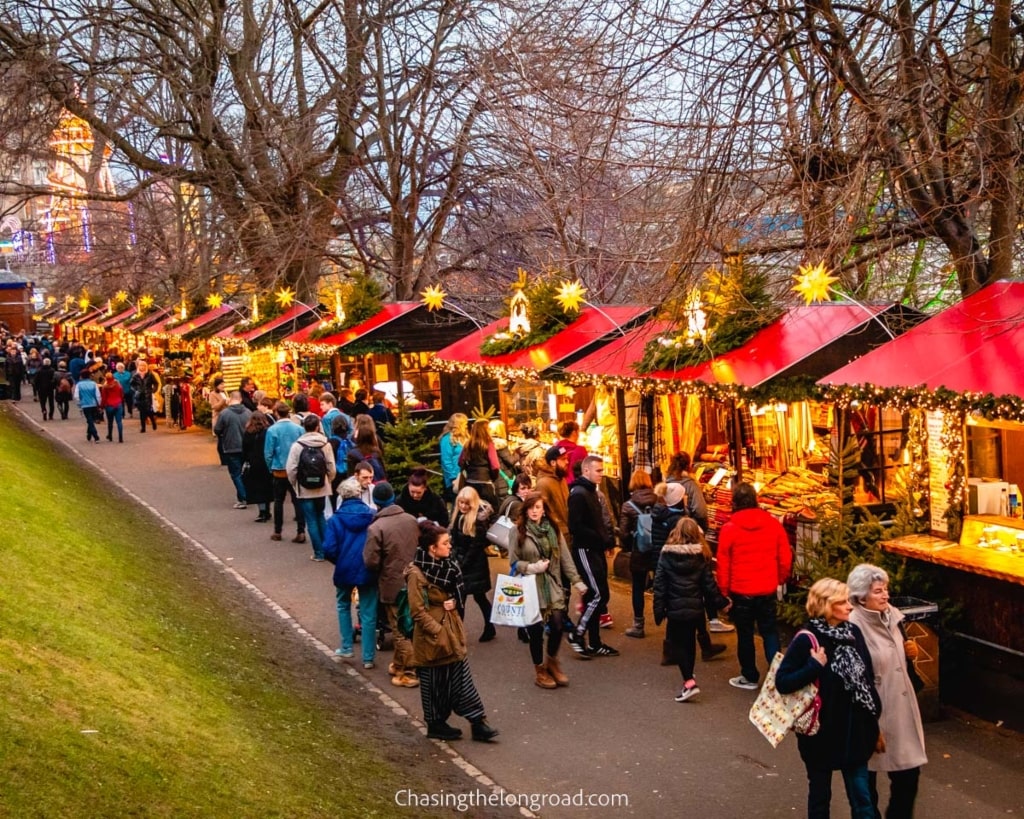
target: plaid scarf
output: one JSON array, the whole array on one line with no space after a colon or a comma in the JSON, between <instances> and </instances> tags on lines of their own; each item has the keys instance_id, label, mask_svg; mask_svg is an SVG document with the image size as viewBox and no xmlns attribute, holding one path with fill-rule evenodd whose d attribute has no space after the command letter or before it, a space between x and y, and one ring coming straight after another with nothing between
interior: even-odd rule
<instances>
[{"instance_id":1,"label":"plaid scarf","mask_svg":"<svg viewBox=\"0 0 1024 819\"><path fill-rule=\"evenodd\" d=\"M430 555L426 549L418 548L413 562L423 573L429 583L440 588L455 600L461 612L465 601L465 591L461 567L450 557L439 560Z\"/></svg>"},{"instance_id":2,"label":"plaid scarf","mask_svg":"<svg viewBox=\"0 0 1024 819\"><path fill-rule=\"evenodd\" d=\"M874 690L873 681L868 678L866 664L857 649L853 628L849 622L842 622L830 627L824 618L819 617L810 619L810 624L816 633L831 640L835 645L829 664L832 671L840 678L846 691L850 693L854 702L876 717L880 714L880 702Z\"/></svg>"}]
</instances>

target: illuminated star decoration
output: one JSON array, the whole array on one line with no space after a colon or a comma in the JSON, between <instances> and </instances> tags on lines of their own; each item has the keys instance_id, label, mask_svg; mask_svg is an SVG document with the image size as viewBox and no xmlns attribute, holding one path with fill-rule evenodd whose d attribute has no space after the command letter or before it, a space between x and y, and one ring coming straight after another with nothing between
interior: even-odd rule
<instances>
[{"instance_id":1,"label":"illuminated star decoration","mask_svg":"<svg viewBox=\"0 0 1024 819\"><path fill-rule=\"evenodd\" d=\"M216 309L222 306L223 300L222 296L219 294L213 293L207 296L206 303L211 309Z\"/></svg>"},{"instance_id":2,"label":"illuminated star decoration","mask_svg":"<svg viewBox=\"0 0 1024 819\"><path fill-rule=\"evenodd\" d=\"M817 301L829 301L829 291L832 284L838 281L838 277L829 276L823 261L812 267L808 265L801 266L798 273L794 278L796 285L791 289L803 296L807 305Z\"/></svg>"},{"instance_id":3,"label":"illuminated star decoration","mask_svg":"<svg viewBox=\"0 0 1024 819\"><path fill-rule=\"evenodd\" d=\"M153 297L149 295L144 295L139 299L139 304L142 309L148 309L153 306L154 301Z\"/></svg>"},{"instance_id":4,"label":"illuminated star decoration","mask_svg":"<svg viewBox=\"0 0 1024 819\"><path fill-rule=\"evenodd\" d=\"M78 301L78 305L80 309L85 310L89 307L90 303L88 296L82 296Z\"/></svg>"},{"instance_id":5,"label":"illuminated star decoration","mask_svg":"<svg viewBox=\"0 0 1024 819\"><path fill-rule=\"evenodd\" d=\"M126 290L120 290L115 293L113 299L114 303L118 304L122 304L128 301L129 295Z\"/></svg>"},{"instance_id":6,"label":"illuminated star decoration","mask_svg":"<svg viewBox=\"0 0 1024 819\"><path fill-rule=\"evenodd\" d=\"M296 293L292 290L288 288L281 288L275 295L275 300L280 307L285 308L291 306L294 301Z\"/></svg>"},{"instance_id":7,"label":"illuminated star decoration","mask_svg":"<svg viewBox=\"0 0 1024 819\"><path fill-rule=\"evenodd\" d=\"M447 294L437 285L432 285L421 292L423 304L427 307L428 311L438 310L442 308Z\"/></svg>"},{"instance_id":8,"label":"illuminated star decoration","mask_svg":"<svg viewBox=\"0 0 1024 819\"><path fill-rule=\"evenodd\" d=\"M555 298L566 312L578 312L586 294L586 290L578 279L570 282L563 282L559 287Z\"/></svg>"}]
</instances>

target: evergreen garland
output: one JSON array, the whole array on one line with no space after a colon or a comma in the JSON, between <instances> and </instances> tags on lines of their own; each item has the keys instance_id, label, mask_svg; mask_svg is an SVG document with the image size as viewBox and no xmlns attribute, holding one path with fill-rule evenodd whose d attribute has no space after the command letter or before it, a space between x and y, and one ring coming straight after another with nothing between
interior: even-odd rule
<instances>
[{"instance_id":1,"label":"evergreen garland","mask_svg":"<svg viewBox=\"0 0 1024 819\"><path fill-rule=\"evenodd\" d=\"M765 274L739 264L733 266L725 273L712 269L706 275L706 281L700 292L700 300L706 323L704 333L700 336L691 335L686 330L671 337L655 338L646 345L643 356L636 368L639 373L680 369L705 362L741 347L759 331L779 318L784 311L775 305L767 289L767 278Z\"/></svg>"},{"instance_id":2,"label":"evergreen garland","mask_svg":"<svg viewBox=\"0 0 1024 819\"><path fill-rule=\"evenodd\" d=\"M558 274L549 274L533 279L523 289L527 299L527 316L532 330L527 334L518 336L507 333L496 334L487 338L480 347L480 356L491 357L526 349L545 342L570 324L578 317L578 313L571 313L565 310L556 298L559 285L563 283L563 278Z\"/></svg>"}]
</instances>

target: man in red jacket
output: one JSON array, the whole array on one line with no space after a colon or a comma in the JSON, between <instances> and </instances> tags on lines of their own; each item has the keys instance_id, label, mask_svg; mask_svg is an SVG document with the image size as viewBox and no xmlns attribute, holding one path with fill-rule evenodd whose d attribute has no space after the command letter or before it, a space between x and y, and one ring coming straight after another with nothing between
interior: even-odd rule
<instances>
[{"instance_id":1,"label":"man in red jacket","mask_svg":"<svg viewBox=\"0 0 1024 819\"><path fill-rule=\"evenodd\" d=\"M756 491L750 484L738 483L733 487L731 519L720 529L717 557L717 578L722 594L733 601L730 617L737 631L737 650L741 675L728 680L734 687L752 690L758 689L759 674L755 660L754 631L755 622L763 642L766 659L769 664L780 647L777 629L777 589L789 576L793 559L792 550L782 525L767 512L759 508Z\"/></svg>"}]
</instances>

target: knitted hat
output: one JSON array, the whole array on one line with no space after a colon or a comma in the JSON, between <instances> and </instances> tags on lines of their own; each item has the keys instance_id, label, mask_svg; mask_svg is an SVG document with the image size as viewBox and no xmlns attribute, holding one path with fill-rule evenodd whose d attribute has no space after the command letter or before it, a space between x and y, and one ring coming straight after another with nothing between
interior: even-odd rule
<instances>
[{"instance_id":1,"label":"knitted hat","mask_svg":"<svg viewBox=\"0 0 1024 819\"><path fill-rule=\"evenodd\" d=\"M665 505L671 507L678 507L685 499L686 494L683 485L673 482L667 484L665 494Z\"/></svg>"},{"instance_id":2,"label":"knitted hat","mask_svg":"<svg viewBox=\"0 0 1024 819\"><path fill-rule=\"evenodd\" d=\"M390 483L386 481L382 481L374 486L372 493L372 498L375 504L381 507L387 506L394 502L394 491Z\"/></svg>"}]
</instances>

